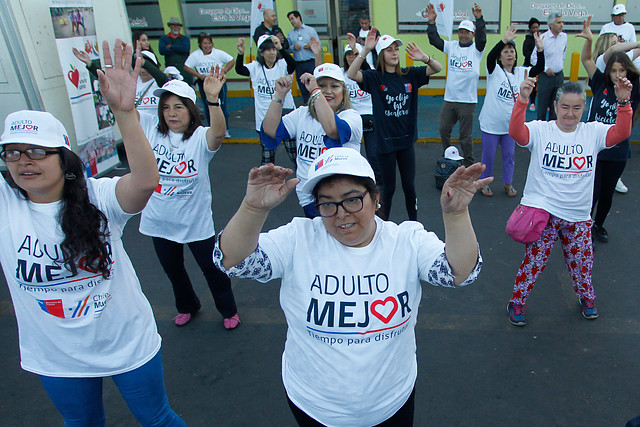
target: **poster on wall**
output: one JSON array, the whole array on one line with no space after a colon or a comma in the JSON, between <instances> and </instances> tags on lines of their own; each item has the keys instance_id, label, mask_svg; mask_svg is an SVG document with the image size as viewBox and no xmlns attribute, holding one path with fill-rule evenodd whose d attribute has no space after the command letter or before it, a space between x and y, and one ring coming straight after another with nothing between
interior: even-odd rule
<instances>
[{"instance_id":1,"label":"poster on wall","mask_svg":"<svg viewBox=\"0 0 640 427\"><path fill-rule=\"evenodd\" d=\"M83 62L74 53L74 49L84 58L88 59L100 68L99 49L95 28L92 0L50 0L50 10L58 53L72 113L78 145L78 152L85 165L85 172L88 177L105 172L119 163L113 130L114 118L100 92L98 79L90 73Z\"/></svg>"}]
</instances>

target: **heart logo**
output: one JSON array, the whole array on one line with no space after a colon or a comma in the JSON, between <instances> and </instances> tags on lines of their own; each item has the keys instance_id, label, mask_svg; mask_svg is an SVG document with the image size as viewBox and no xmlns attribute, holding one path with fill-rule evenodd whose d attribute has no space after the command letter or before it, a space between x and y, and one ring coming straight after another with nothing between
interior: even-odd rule
<instances>
[{"instance_id":1,"label":"heart logo","mask_svg":"<svg viewBox=\"0 0 640 427\"><path fill-rule=\"evenodd\" d=\"M68 77L69 79L76 88L78 88L79 84L79 73L78 69L74 69L72 66L72 68L68 73Z\"/></svg>"},{"instance_id":2,"label":"heart logo","mask_svg":"<svg viewBox=\"0 0 640 427\"><path fill-rule=\"evenodd\" d=\"M186 167L187 167L186 162L183 161L174 167L175 170L180 174L181 174L185 171Z\"/></svg>"},{"instance_id":3,"label":"heart logo","mask_svg":"<svg viewBox=\"0 0 640 427\"><path fill-rule=\"evenodd\" d=\"M33 127L33 125L25 125L25 127L27 130L31 130Z\"/></svg>"},{"instance_id":4,"label":"heart logo","mask_svg":"<svg viewBox=\"0 0 640 427\"><path fill-rule=\"evenodd\" d=\"M81 257L78 261L78 268L79 268L84 271L91 273L95 273L99 270L94 270L86 266L85 261L86 263L86 257Z\"/></svg>"},{"instance_id":5,"label":"heart logo","mask_svg":"<svg viewBox=\"0 0 640 427\"><path fill-rule=\"evenodd\" d=\"M445 9L445 5L442 3L440 3L439 6L441 11L444 11Z\"/></svg>"},{"instance_id":6,"label":"heart logo","mask_svg":"<svg viewBox=\"0 0 640 427\"><path fill-rule=\"evenodd\" d=\"M582 169L586 163L586 158L584 157L577 157L573 158L573 163L578 169Z\"/></svg>"},{"instance_id":7,"label":"heart logo","mask_svg":"<svg viewBox=\"0 0 640 427\"><path fill-rule=\"evenodd\" d=\"M378 300L372 302L371 307L371 313L376 317L386 324L388 324L396 313L398 309L398 305L396 300L393 296L388 296L384 301ZM387 316L386 317L383 313L388 311L387 305L390 303L392 307ZM378 312L378 306L382 306L382 312Z\"/></svg>"},{"instance_id":8,"label":"heart logo","mask_svg":"<svg viewBox=\"0 0 640 427\"><path fill-rule=\"evenodd\" d=\"M143 97L142 103L146 105L148 102L149 104L150 99L149 97L145 97L144 99Z\"/></svg>"}]
</instances>

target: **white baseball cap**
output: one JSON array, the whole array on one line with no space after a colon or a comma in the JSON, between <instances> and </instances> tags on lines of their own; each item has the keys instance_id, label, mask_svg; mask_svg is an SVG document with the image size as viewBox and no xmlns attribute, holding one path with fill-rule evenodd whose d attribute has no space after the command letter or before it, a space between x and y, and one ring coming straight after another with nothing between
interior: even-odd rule
<instances>
[{"instance_id":1,"label":"white baseball cap","mask_svg":"<svg viewBox=\"0 0 640 427\"><path fill-rule=\"evenodd\" d=\"M265 35L260 36L257 42L257 48L261 48L260 47L263 43L267 41L271 41L273 43L271 35L263 34ZM275 43L274 46L275 48Z\"/></svg>"},{"instance_id":2,"label":"white baseball cap","mask_svg":"<svg viewBox=\"0 0 640 427\"><path fill-rule=\"evenodd\" d=\"M315 68L313 74L316 80L323 77L329 77L344 83L345 81L343 69L339 66L335 64L331 63L325 63L320 65Z\"/></svg>"},{"instance_id":3,"label":"white baseball cap","mask_svg":"<svg viewBox=\"0 0 640 427\"><path fill-rule=\"evenodd\" d=\"M612 15L626 14L627 12L626 8L624 4L616 4L613 8L611 14Z\"/></svg>"},{"instance_id":4,"label":"white baseball cap","mask_svg":"<svg viewBox=\"0 0 640 427\"><path fill-rule=\"evenodd\" d=\"M352 49L350 45L348 44L346 44L344 48L344 52L345 54L348 52L352 51ZM359 53L361 50L362 52L363 46L358 43L357 42L355 46Z\"/></svg>"},{"instance_id":5,"label":"white baseball cap","mask_svg":"<svg viewBox=\"0 0 640 427\"><path fill-rule=\"evenodd\" d=\"M148 51L145 50L141 51L142 56L144 56L146 60L150 60L157 68L158 66L158 61L156 57L153 52Z\"/></svg>"},{"instance_id":6,"label":"white baseball cap","mask_svg":"<svg viewBox=\"0 0 640 427\"><path fill-rule=\"evenodd\" d=\"M387 34L385 34L379 38L375 48L376 49L376 53L379 54L382 50L387 48L396 41L398 46L402 46L403 42L399 39L395 39L395 38Z\"/></svg>"},{"instance_id":7,"label":"white baseball cap","mask_svg":"<svg viewBox=\"0 0 640 427\"><path fill-rule=\"evenodd\" d=\"M164 69L164 74L169 74L172 78L180 80L184 80L184 78L180 73L178 69L174 66L169 66Z\"/></svg>"},{"instance_id":8,"label":"white baseball cap","mask_svg":"<svg viewBox=\"0 0 640 427\"><path fill-rule=\"evenodd\" d=\"M476 28L474 23L469 20L464 20L462 21L461 21L458 27L458 30L463 29L467 30L471 32L475 32Z\"/></svg>"},{"instance_id":9,"label":"white baseball cap","mask_svg":"<svg viewBox=\"0 0 640 427\"><path fill-rule=\"evenodd\" d=\"M310 168L308 175L308 179L303 185L301 191L306 194L311 195L318 182L324 178L332 175L341 174L362 177L367 177L375 180L375 176L373 170L368 162L359 152L354 149L346 147L336 147L325 150L319 157L315 159Z\"/></svg>"},{"instance_id":10,"label":"white baseball cap","mask_svg":"<svg viewBox=\"0 0 640 427\"><path fill-rule=\"evenodd\" d=\"M196 94L194 90L185 82L180 80L170 80L164 84L161 88L154 90L153 94L159 97L165 92L170 92L178 96L189 99L195 103L196 101Z\"/></svg>"},{"instance_id":11,"label":"white baseball cap","mask_svg":"<svg viewBox=\"0 0 640 427\"><path fill-rule=\"evenodd\" d=\"M444 155L445 159L454 160L462 160L465 158L461 156L460 156L458 148L454 146L450 146L445 150Z\"/></svg>"},{"instance_id":12,"label":"white baseball cap","mask_svg":"<svg viewBox=\"0 0 640 427\"><path fill-rule=\"evenodd\" d=\"M55 148L62 147L71 150L70 141L66 130L60 121L56 119L53 115L47 112L28 110L23 110L8 114L5 120L4 132L0 138L0 145L15 143L22 144L30 144L50 148Z\"/></svg>"}]
</instances>

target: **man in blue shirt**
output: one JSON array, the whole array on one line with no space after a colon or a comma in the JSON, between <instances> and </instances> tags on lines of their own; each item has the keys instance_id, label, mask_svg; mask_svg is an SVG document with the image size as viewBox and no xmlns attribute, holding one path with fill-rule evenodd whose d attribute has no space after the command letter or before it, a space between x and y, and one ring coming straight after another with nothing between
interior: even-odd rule
<instances>
[{"instance_id":1,"label":"man in blue shirt","mask_svg":"<svg viewBox=\"0 0 640 427\"><path fill-rule=\"evenodd\" d=\"M294 29L288 33L289 50L292 54L296 62L296 72L297 84L303 96L304 103L306 104L310 94L300 80L300 76L306 72L313 74L315 66L315 58L309 43L312 36L319 40L319 37L315 29L307 25L303 24L299 11L295 10L286 14Z\"/></svg>"},{"instance_id":2,"label":"man in blue shirt","mask_svg":"<svg viewBox=\"0 0 640 427\"><path fill-rule=\"evenodd\" d=\"M184 63L190 52L190 42L189 38L181 34L182 25L180 21L177 17L171 17L167 24L170 28L170 32L159 39L159 51L165 58L165 67L174 66L179 70L185 82L192 84L192 76L184 70Z\"/></svg>"}]
</instances>

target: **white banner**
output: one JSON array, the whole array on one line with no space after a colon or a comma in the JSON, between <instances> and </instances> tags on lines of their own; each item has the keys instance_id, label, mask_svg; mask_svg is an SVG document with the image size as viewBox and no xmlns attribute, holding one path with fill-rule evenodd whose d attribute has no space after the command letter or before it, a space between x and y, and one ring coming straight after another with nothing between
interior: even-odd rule
<instances>
[{"instance_id":1,"label":"white banner","mask_svg":"<svg viewBox=\"0 0 640 427\"><path fill-rule=\"evenodd\" d=\"M452 38L453 29L454 11L454 0L438 0L429 2L434 5L437 14L436 21L437 30L440 35L447 37L450 41Z\"/></svg>"},{"instance_id":2,"label":"white banner","mask_svg":"<svg viewBox=\"0 0 640 427\"><path fill-rule=\"evenodd\" d=\"M96 175L118 164L119 160L117 154L112 126L115 122L113 115L99 91L99 83L96 77L89 73L84 62L80 61L73 53L74 48L86 54L95 65L100 69L99 48L96 34L92 0L50 0L50 10L60 62L70 103L78 145L78 153L84 162L87 176Z\"/></svg>"},{"instance_id":3,"label":"white banner","mask_svg":"<svg viewBox=\"0 0 640 427\"><path fill-rule=\"evenodd\" d=\"M251 5L251 11L250 34L250 38L251 42L250 47L253 43L253 35L256 29L263 21L263 16L264 10L269 9L274 9L273 0L252 0Z\"/></svg>"}]
</instances>

